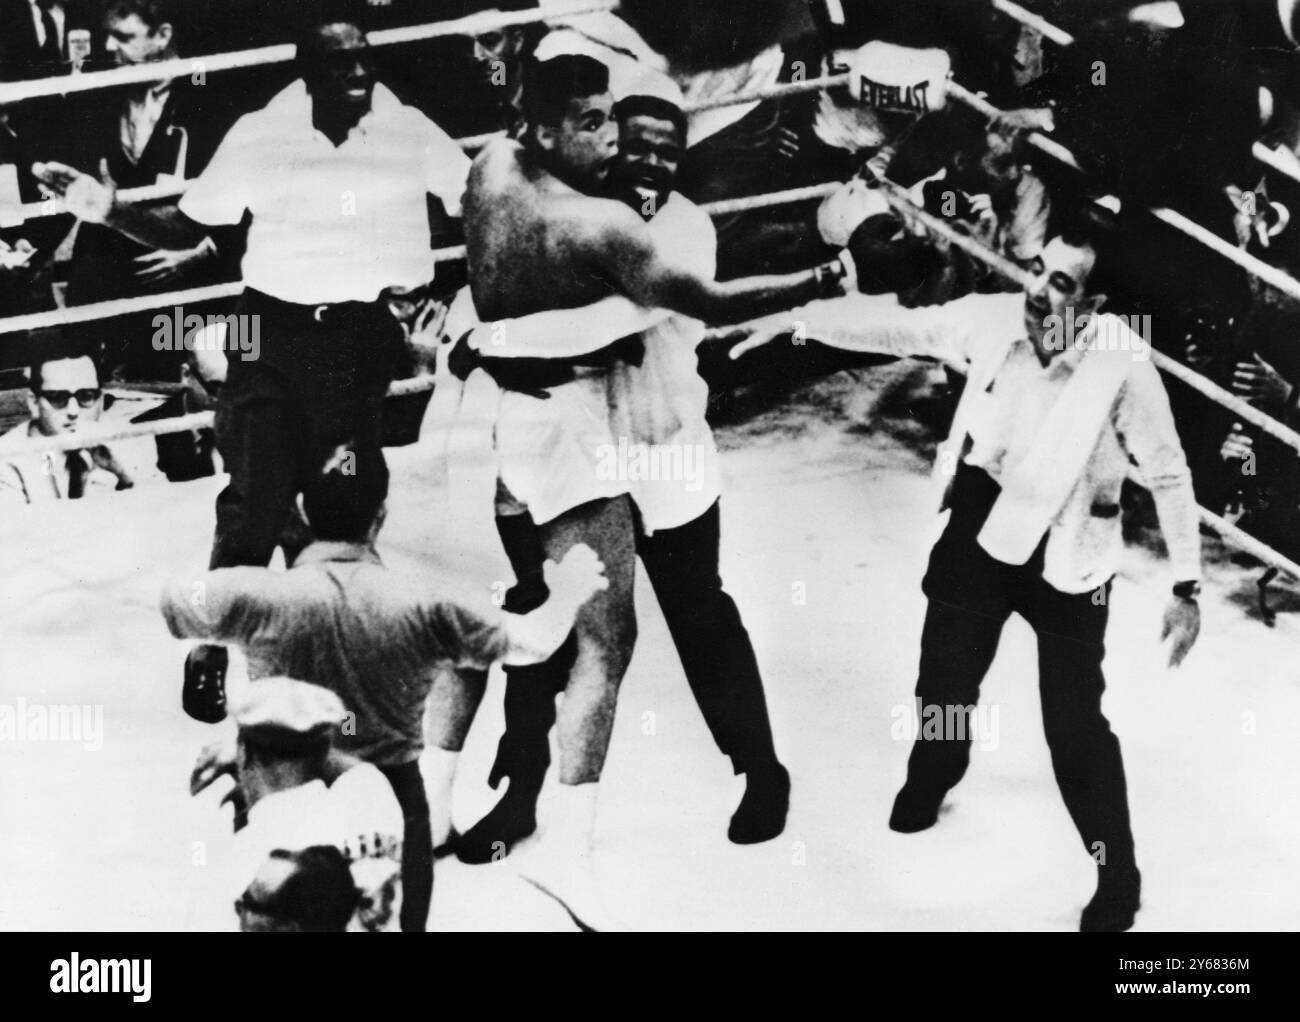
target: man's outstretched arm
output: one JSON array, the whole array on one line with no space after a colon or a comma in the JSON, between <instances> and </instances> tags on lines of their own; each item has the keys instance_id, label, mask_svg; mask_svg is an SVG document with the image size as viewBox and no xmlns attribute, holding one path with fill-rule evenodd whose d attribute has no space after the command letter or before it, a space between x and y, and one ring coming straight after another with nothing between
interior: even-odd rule
<instances>
[{"instance_id":1,"label":"man's outstretched arm","mask_svg":"<svg viewBox=\"0 0 1300 1022\"><path fill-rule=\"evenodd\" d=\"M112 181L101 181L72 167L56 162L34 164L32 170L37 180L63 198L66 207L77 219L103 225L148 247L165 250L196 249L209 235L209 230L188 217L175 206L168 205L157 207L119 201Z\"/></svg>"},{"instance_id":2,"label":"man's outstretched arm","mask_svg":"<svg viewBox=\"0 0 1300 1022\"><path fill-rule=\"evenodd\" d=\"M841 257L808 270L785 275L764 275L719 282L670 260L649 237L639 220L632 220L605 228L593 244L593 262L611 277L620 291L641 307L660 307L714 324L742 322L818 299L841 296L851 289L850 264Z\"/></svg>"}]
</instances>

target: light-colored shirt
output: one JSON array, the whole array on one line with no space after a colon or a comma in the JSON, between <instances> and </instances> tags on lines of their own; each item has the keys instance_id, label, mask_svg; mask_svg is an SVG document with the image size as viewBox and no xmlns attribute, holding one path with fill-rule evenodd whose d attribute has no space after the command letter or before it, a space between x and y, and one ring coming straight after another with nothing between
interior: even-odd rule
<instances>
[{"instance_id":1,"label":"light-colored shirt","mask_svg":"<svg viewBox=\"0 0 1300 1022\"><path fill-rule=\"evenodd\" d=\"M354 729L345 727L335 742L341 749L378 765L399 765L417 759L423 748L422 723L425 703L435 672L442 665L484 669L504 657L511 644L504 616L487 607L479 611L420 580L386 569L373 549L361 544L316 542L303 551L289 571L244 567L215 570L194 580L174 579L162 593L162 612L174 637L203 638L241 645L247 654L250 677L290 676L332 689L356 717Z\"/></svg>"},{"instance_id":2,"label":"light-colored shirt","mask_svg":"<svg viewBox=\"0 0 1300 1022\"><path fill-rule=\"evenodd\" d=\"M1025 332L1023 294L974 294L946 304L915 309L903 309L892 296L855 296L812 304L786 314L786 320L804 322L809 336L845 350L936 358L969 370L947 446L964 451L963 461L988 472L995 480L1039 438L1041 425L1084 358L1095 357L1091 350L1064 350L1043 368ZM1048 584L1067 594L1095 590L1115 573L1122 541L1119 505L1121 487L1133 461L1153 496L1176 579L1193 580L1201 577L1199 515L1188 468L1160 376L1141 343L1113 316L1099 316L1096 323L1105 338L1133 341L1126 358L1128 370L1084 467L1048 530L1043 575ZM936 473L950 476L955 466L936 462Z\"/></svg>"},{"instance_id":3,"label":"light-colored shirt","mask_svg":"<svg viewBox=\"0 0 1300 1022\"><path fill-rule=\"evenodd\" d=\"M96 465L88 451L65 452L55 451L13 453L16 448L27 447L30 441L41 436L29 422L13 428L0 436L0 502L37 504L51 500L68 499L70 470L68 455L73 454L84 466L83 497L98 497L116 490L120 480L113 473ZM156 460L149 437L144 444L137 440L115 442L111 446L115 456L125 469L134 484L157 481L162 477L154 465Z\"/></svg>"},{"instance_id":4,"label":"light-colored shirt","mask_svg":"<svg viewBox=\"0 0 1300 1022\"><path fill-rule=\"evenodd\" d=\"M338 148L312 125L312 102L302 81L296 81L275 96L265 108L242 117L231 129L208 166L179 202L182 213L205 225L239 224L247 210L252 216L242 268L245 285L286 301L304 304L375 300L386 286L418 287L434 276L426 195L437 195L450 215L458 216L471 161L447 134L414 108L404 105L383 85L375 86L372 107Z\"/></svg>"},{"instance_id":5,"label":"light-colored shirt","mask_svg":"<svg viewBox=\"0 0 1300 1022\"><path fill-rule=\"evenodd\" d=\"M66 13L62 3L55 3L50 6L49 13L56 29L58 36L57 41L61 52L64 48L64 42L66 35ZM29 0L30 13L35 27L35 34L39 46L44 47L47 42L45 29L42 17L42 8L36 0Z\"/></svg>"},{"instance_id":6,"label":"light-colored shirt","mask_svg":"<svg viewBox=\"0 0 1300 1022\"><path fill-rule=\"evenodd\" d=\"M348 930L400 930L401 877L400 873L404 817L391 785L376 767L363 763L346 770L328 788L322 779L265 796L249 809L247 825L233 836L216 830L207 841L218 885L197 891L207 904L196 905L192 922L194 928L229 930L239 928L232 906L250 884L266 859L277 849L294 852L315 846L335 846L345 855L362 900Z\"/></svg>"},{"instance_id":7,"label":"light-colored shirt","mask_svg":"<svg viewBox=\"0 0 1300 1022\"><path fill-rule=\"evenodd\" d=\"M627 438L627 466L630 490L647 533L679 527L699 518L721 495L721 470L712 431L706 420L708 385L699 374L697 348L706 334L704 322L673 313L641 333L645 349L641 365L619 362L610 372L609 385L611 428L617 443ZM679 265L711 281L716 273L716 233L710 216L688 199L675 192L646 225L655 244Z\"/></svg>"},{"instance_id":8,"label":"light-colored shirt","mask_svg":"<svg viewBox=\"0 0 1300 1022\"><path fill-rule=\"evenodd\" d=\"M165 82L131 94L125 102L119 125L119 139L123 153L134 163L138 163L149 143L163 113L170 94L171 82Z\"/></svg>"}]
</instances>

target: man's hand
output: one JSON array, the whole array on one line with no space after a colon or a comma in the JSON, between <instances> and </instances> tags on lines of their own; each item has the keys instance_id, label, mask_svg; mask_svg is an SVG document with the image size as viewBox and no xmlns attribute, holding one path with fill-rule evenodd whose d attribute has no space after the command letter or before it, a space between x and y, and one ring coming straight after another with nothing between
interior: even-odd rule
<instances>
[{"instance_id":1,"label":"man's hand","mask_svg":"<svg viewBox=\"0 0 1300 1022\"><path fill-rule=\"evenodd\" d=\"M197 758L190 777L190 791L192 796L199 794L223 775L236 776L236 732L232 727L223 738L204 747Z\"/></svg>"},{"instance_id":2,"label":"man's hand","mask_svg":"<svg viewBox=\"0 0 1300 1022\"><path fill-rule=\"evenodd\" d=\"M1004 130L1012 132L1023 131L1053 132L1055 127L1053 110L1049 108L1022 108L1006 111L998 116L998 126Z\"/></svg>"},{"instance_id":3,"label":"man's hand","mask_svg":"<svg viewBox=\"0 0 1300 1022\"><path fill-rule=\"evenodd\" d=\"M161 283L181 277L210 258L212 254L211 246L204 242L192 248L171 250L159 250L136 257L133 261L137 268L134 275L140 283Z\"/></svg>"},{"instance_id":4,"label":"man's hand","mask_svg":"<svg viewBox=\"0 0 1300 1022\"><path fill-rule=\"evenodd\" d=\"M593 549L585 544L577 544L568 551L558 563L547 561L543 568L544 580L551 593L551 597L574 607L580 606L597 592L607 589L609 583L604 573L606 568Z\"/></svg>"},{"instance_id":5,"label":"man's hand","mask_svg":"<svg viewBox=\"0 0 1300 1022\"><path fill-rule=\"evenodd\" d=\"M1284 408L1294 393L1294 387L1275 369L1255 354L1248 360L1239 361L1235 367L1232 382L1232 391L1259 408L1276 411Z\"/></svg>"},{"instance_id":6,"label":"man's hand","mask_svg":"<svg viewBox=\"0 0 1300 1022\"><path fill-rule=\"evenodd\" d=\"M1199 605L1195 601L1173 596L1164 613L1160 641L1171 640L1170 645L1169 668L1176 668L1181 664L1197 639L1201 622Z\"/></svg>"},{"instance_id":7,"label":"man's hand","mask_svg":"<svg viewBox=\"0 0 1300 1022\"><path fill-rule=\"evenodd\" d=\"M1220 453L1221 459L1226 462L1239 461L1244 461L1253 455L1253 438L1242 431L1240 422L1224 440Z\"/></svg>"},{"instance_id":8,"label":"man's hand","mask_svg":"<svg viewBox=\"0 0 1300 1022\"><path fill-rule=\"evenodd\" d=\"M37 163L33 165L32 172L36 179L49 190L62 197L67 210L79 220L99 224L105 224L112 211L116 198L116 186L109 173L106 161L101 161L101 180L65 164L51 161L47 163Z\"/></svg>"},{"instance_id":9,"label":"man's hand","mask_svg":"<svg viewBox=\"0 0 1300 1022\"><path fill-rule=\"evenodd\" d=\"M99 445L89 449L94 465L111 473L118 479L117 489L126 489L134 486L134 481L126 468L118 459L114 452L106 445Z\"/></svg>"},{"instance_id":10,"label":"man's hand","mask_svg":"<svg viewBox=\"0 0 1300 1022\"><path fill-rule=\"evenodd\" d=\"M21 271L27 267L36 250L27 239L18 239L12 246L0 239L0 270L9 271Z\"/></svg>"}]
</instances>

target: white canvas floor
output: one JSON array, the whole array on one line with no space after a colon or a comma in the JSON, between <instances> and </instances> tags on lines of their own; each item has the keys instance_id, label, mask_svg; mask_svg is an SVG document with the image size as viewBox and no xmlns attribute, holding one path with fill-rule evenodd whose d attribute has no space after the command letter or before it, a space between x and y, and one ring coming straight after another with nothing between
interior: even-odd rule
<instances>
[{"instance_id":1,"label":"white canvas floor","mask_svg":"<svg viewBox=\"0 0 1300 1022\"><path fill-rule=\"evenodd\" d=\"M794 778L787 833L761 847L737 848L724 835L741 790L695 708L648 585L638 585L640 640L624 689L600 799L597 863L610 909L634 929L1071 930L1095 876L1055 790L1039 719L1032 634L1013 620L984 689L984 705L998 710L997 747L979 752L936 829L917 836L894 835L885 825L909 746L891 736L896 708L910 705L923 605L918 583L936 526L923 460L904 425L868 431L874 392L841 375L743 427L724 430L723 573L749 627L764 674L779 749ZM216 480L6 514L0 572L0 701L102 705L104 745L95 752L74 743L0 741L0 929L167 930L181 928L194 873L195 807L186 793L189 767L208 730L181 714L179 692L184 646L170 639L157 612L157 594L168 573L201 567L207 557ZM1150 554L1130 548L1114 592L1109 638L1107 711L1123 745L1145 892L1137 929L1294 930L1300 923L1300 747L1293 730L1300 713L1300 601L1290 600L1273 630L1247 615L1254 575L1229 566L1212 569L1203 604L1206 630L1182 671L1166 671L1156 640L1168 575ZM394 491L382 551L393 565L490 581L507 576L488 518L448 535L427 450L394 451ZM508 860L487 867L438 864L432 928L573 930L560 908L517 878ZM500 678L495 676L463 758L453 808L462 829L496 798L484 783L501 725Z\"/></svg>"}]
</instances>

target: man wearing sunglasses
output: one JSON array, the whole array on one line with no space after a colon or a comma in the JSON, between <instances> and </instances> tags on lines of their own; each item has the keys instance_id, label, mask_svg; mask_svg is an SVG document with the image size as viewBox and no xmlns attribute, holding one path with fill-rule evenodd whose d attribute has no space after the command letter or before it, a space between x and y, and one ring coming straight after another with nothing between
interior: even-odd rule
<instances>
[{"instance_id":1,"label":"man wearing sunglasses","mask_svg":"<svg viewBox=\"0 0 1300 1022\"><path fill-rule=\"evenodd\" d=\"M132 488L136 473L129 471L115 453L105 445L69 451L29 451L29 437L61 437L94 425L100 418L105 404L95 363L90 356L52 349L36 357L29 368L29 422L0 435L0 500L36 503L54 499L78 499L90 492Z\"/></svg>"}]
</instances>

